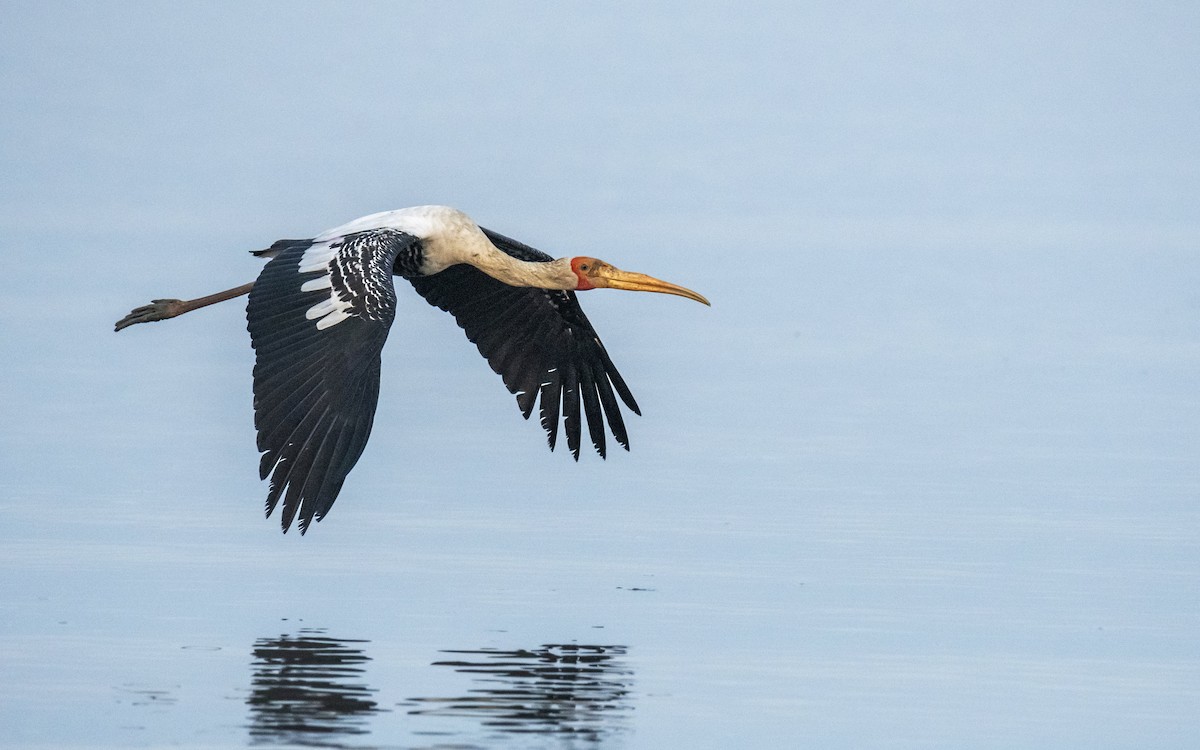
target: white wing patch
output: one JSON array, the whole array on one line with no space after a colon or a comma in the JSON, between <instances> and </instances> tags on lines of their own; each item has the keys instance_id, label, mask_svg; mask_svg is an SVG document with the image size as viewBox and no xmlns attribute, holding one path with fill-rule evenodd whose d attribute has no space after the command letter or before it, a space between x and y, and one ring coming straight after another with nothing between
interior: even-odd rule
<instances>
[{"instance_id":1,"label":"white wing patch","mask_svg":"<svg viewBox=\"0 0 1200 750\"><path fill-rule=\"evenodd\" d=\"M305 318L317 321L316 326L318 330L324 330L350 317L350 303L342 298L332 284L331 265L342 245L341 237L316 243L306 250L301 257L297 269L298 273L307 273L325 271L325 275L305 282L299 287L302 293L329 289L329 297L308 309Z\"/></svg>"},{"instance_id":2,"label":"white wing patch","mask_svg":"<svg viewBox=\"0 0 1200 750\"><path fill-rule=\"evenodd\" d=\"M332 312L323 316L318 322L316 326L318 330L324 330L350 317L348 313L341 309L337 309Z\"/></svg>"},{"instance_id":3,"label":"white wing patch","mask_svg":"<svg viewBox=\"0 0 1200 750\"><path fill-rule=\"evenodd\" d=\"M300 286L301 293L328 292L315 298L321 300L306 310L305 319L316 321L317 330L325 330L351 317L360 318L390 325L395 311L395 293L391 278L396 269L420 269L423 261L423 252L415 236L390 226L348 235L318 239L300 255L296 268L299 274L320 274L303 282Z\"/></svg>"},{"instance_id":4,"label":"white wing patch","mask_svg":"<svg viewBox=\"0 0 1200 750\"><path fill-rule=\"evenodd\" d=\"M337 324L350 316L349 312L351 305L340 298L335 290L331 289L329 298L324 300L308 309L305 316L309 320L317 320L316 326L318 330L323 330Z\"/></svg>"},{"instance_id":5,"label":"white wing patch","mask_svg":"<svg viewBox=\"0 0 1200 750\"><path fill-rule=\"evenodd\" d=\"M305 273L323 270L328 270L328 263L335 257L340 246L341 236L322 241L316 242L303 252L298 267L298 272Z\"/></svg>"},{"instance_id":6,"label":"white wing patch","mask_svg":"<svg viewBox=\"0 0 1200 750\"><path fill-rule=\"evenodd\" d=\"M304 292L318 291L324 289L332 288L332 276L327 274L327 275L308 281L301 285L301 291Z\"/></svg>"}]
</instances>

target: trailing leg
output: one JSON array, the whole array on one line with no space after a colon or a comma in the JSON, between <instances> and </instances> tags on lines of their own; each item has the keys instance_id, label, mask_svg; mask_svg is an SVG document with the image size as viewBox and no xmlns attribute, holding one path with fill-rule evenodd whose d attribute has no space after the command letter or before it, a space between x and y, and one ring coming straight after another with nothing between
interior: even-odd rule
<instances>
[{"instance_id":1,"label":"trailing leg","mask_svg":"<svg viewBox=\"0 0 1200 750\"><path fill-rule=\"evenodd\" d=\"M135 324L159 321L179 316L190 311L248 294L253 286L253 282L203 297L190 300L166 299L155 299L150 304L136 308L115 324L114 330L119 331Z\"/></svg>"}]
</instances>

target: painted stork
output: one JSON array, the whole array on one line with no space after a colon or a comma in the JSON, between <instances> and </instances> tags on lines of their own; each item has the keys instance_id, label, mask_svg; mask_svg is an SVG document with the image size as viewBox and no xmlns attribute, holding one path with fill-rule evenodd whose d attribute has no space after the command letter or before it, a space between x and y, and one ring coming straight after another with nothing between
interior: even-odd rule
<instances>
[{"instance_id":1,"label":"painted stork","mask_svg":"<svg viewBox=\"0 0 1200 750\"><path fill-rule=\"evenodd\" d=\"M553 451L561 412L568 448L578 461L581 430L581 403L595 451L606 456L605 418L615 440L628 451L629 443L617 396L636 415L641 411L578 302L575 291L606 288L674 294L709 304L699 293L641 274L623 271L592 257L557 258L475 224L465 213L445 206L423 206L371 214L308 239L279 241L253 255L270 259L255 282L194 300L159 299L135 309L115 324L116 332L138 323L163 320L248 293L247 320L256 359L253 375L254 406L261 479L271 478L266 503L267 517L282 500L280 520L285 533L297 517L301 534L327 514L364 449L372 426L380 382L380 354L397 310L393 275L406 278L427 302L452 314L516 399L527 420L540 396L539 417Z\"/></svg>"}]
</instances>

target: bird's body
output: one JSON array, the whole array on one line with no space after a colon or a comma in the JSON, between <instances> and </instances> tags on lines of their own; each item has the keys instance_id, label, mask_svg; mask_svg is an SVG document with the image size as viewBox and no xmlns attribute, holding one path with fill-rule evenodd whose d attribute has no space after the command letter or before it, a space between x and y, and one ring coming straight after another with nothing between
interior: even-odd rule
<instances>
[{"instance_id":1,"label":"bird's body","mask_svg":"<svg viewBox=\"0 0 1200 750\"><path fill-rule=\"evenodd\" d=\"M552 450L556 443L560 413L570 452L578 459L583 409L592 443L602 457L606 451L604 420L617 442L628 450L628 437L617 399L636 414L638 406L578 303L574 291L602 287L671 293L708 303L689 290L584 257L558 259L479 226L459 210L440 206L423 206L369 215L304 240L282 240L255 254L270 260L254 283L194 301L160 300L131 312L116 328L163 319L248 292L247 321L255 354L254 403L262 479L271 478L267 501L268 516L282 500L281 522L285 532L297 517L302 532L327 513L368 441L378 397L380 354L397 309L393 276L404 277L431 304L451 313L513 394L527 419L540 398L539 416Z\"/></svg>"}]
</instances>

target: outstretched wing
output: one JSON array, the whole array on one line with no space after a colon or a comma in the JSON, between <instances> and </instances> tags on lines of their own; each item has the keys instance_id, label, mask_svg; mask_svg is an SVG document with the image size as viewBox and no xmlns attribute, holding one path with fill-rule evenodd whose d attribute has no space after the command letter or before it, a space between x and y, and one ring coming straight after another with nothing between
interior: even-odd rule
<instances>
[{"instance_id":1,"label":"outstretched wing","mask_svg":"<svg viewBox=\"0 0 1200 750\"><path fill-rule=\"evenodd\" d=\"M629 440L616 395L637 415L640 409L580 306L574 292L509 286L468 265L455 265L431 276L409 279L418 292L431 304L451 313L516 399L524 417L528 419L540 394L540 420L552 451L556 444L560 411L569 449L578 460L581 430L580 406L586 415L591 441L602 458L606 454L604 418L617 442L628 451ZM520 260L538 262L553 260L549 255L487 229L482 230L500 250Z\"/></svg>"},{"instance_id":2,"label":"outstretched wing","mask_svg":"<svg viewBox=\"0 0 1200 750\"><path fill-rule=\"evenodd\" d=\"M265 507L268 517L282 498L281 524L285 533L298 513L301 533L327 513L364 448L372 426L380 382L380 353L395 315L396 301L392 273L398 253L420 251L417 237L389 229L379 229L329 239L281 241L260 254L273 256L251 289L247 310L248 327L256 354L254 373L254 404L261 479L272 478Z\"/></svg>"}]
</instances>

